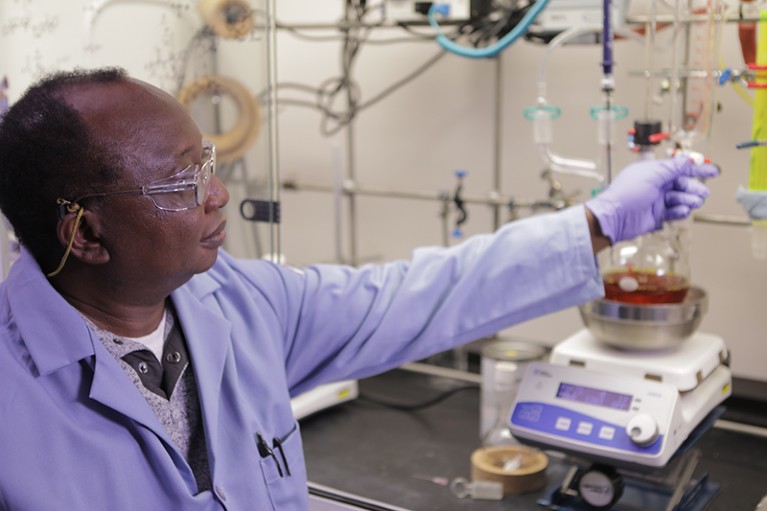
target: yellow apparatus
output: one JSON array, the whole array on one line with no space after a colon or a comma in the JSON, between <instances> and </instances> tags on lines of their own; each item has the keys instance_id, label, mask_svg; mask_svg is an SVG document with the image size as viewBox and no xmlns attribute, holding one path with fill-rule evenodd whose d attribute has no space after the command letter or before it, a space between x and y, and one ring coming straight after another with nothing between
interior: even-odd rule
<instances>
[{"instance_id":1,"label":"yellow apparatus","mask_svg":"<svg viewBox=\"0 0 767 511\"><path fill-rule=\"evenodd\" d=\"M750 167L748 189L738 191L738 199L745 208L751 219L752 229L752 253L755 258L763 260L767 258L767 221L765 211L767 204L767 147L762 143L757 143L750 149ZM752 131L752 140L756 142L767 140L767 10L762 10L757 28L756 61L754 67L755 72Z\"/></svg>"},{"instance_id":2,"label":"yellow apparatus","mask_svg":"<svg viewBox=\"0 0 767 511\"><path fill-rule=\"evenodd\" d=\"M755 191L762 191L767 190L767 146L756 146L751 149L750 158L749 189ZM752 128L752 140L767 140L767 88L757 87L754 92L754 102ZM767 70L759 70L763 67L767 68L767 11L761 11L758 29L756 60L757 69L755 82L763 87L767 87Z\"/></svg>"}]
</instances>

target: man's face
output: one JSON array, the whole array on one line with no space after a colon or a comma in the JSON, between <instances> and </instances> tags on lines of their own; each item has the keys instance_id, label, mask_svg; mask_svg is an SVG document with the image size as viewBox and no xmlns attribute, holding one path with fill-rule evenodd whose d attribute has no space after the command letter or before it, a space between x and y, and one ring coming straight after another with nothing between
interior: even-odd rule
<instances>
[{"instance_id":1,"label":"man's face","mask_svg":"<svg viewBox=\"0 0 767 511\"><path fill-rule=\"evenodd\" d=\"M214 177L210 186L210 193L204 204L184 211L164 211L157 208L150 197L143 195L120 195L94 199L86 207L98 214L102 224L101 239L110 256L109 264L115 269L109 277L128 282L175 287L211 267L225 238L223 207L230 197L218 177ZM117 83L96 85L69 95L69 101L82 115L95 134L127 157L120 179L113 184L115 190L133 189L175 174L192 164L200 164L203 149L201 132L183 108L171 95L142 82L131 80Z\"/></svg>"}]
</instances>

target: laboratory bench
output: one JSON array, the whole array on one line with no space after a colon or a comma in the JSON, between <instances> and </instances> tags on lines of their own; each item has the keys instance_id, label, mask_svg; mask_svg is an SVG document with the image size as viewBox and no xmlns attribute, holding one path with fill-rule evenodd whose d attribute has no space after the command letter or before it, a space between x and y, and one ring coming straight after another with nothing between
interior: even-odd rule
<instances>
[{"instance_id":1,"label":"laboratory bench","mask_svg":"<svg viewBox=\"0 0 767 511\"><path fill-rule=\"evenodd\" d=\"M336 508L318 504L313 509L362 509L377 510L402 509L415 511L460 510L494 511L498 510L537 511L547 509L537 501L550 495L574 464L552 456L546 471L546 488L532 493L505 495L502 500L479 500L455 497L444 483L458 477L471 479L471 453L480 446L479 431L480 386L477 380L457 378L458 372L423 371L423 365L418 364L359 381L360 397L304 418L301 423L310 486L317 501L325 502L323 493L343 495L337 502L347 502ZM731 422L726 414L712 427L692 447L701 453L693 478L707 481L716 494L705 509L712 511L753 511L767 491L767 429Z\"/></svg>"}]
</instances>

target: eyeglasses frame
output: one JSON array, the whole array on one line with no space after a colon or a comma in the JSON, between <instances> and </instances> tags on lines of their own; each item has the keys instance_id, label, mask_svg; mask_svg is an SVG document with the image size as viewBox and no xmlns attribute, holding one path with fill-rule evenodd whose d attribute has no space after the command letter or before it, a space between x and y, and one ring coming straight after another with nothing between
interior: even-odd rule
<instances>
[{"instance_id":1,"label":"eyeglasses frame","mask_svg":"<svg viewBox=\"0 0 767 511\"><path fill-rule=\"evenodd\" d=\"M66 214L76 211L72 206L77 205L84 199L124 195L144 195L149 197L156 208L163 211L177 212L192 209L205 203L209 194L211 180L216 173L216 154L215 145L209 141L203 141L203 161L199 164L191 164L171 176L154 181L135 189L94 193L81 196L73 201L61 199L57 201L59 209L59 217L63 218ZM160 206L152 196L155 195L190 190L195 189L195 206L188 206L175 208ZM191 180L179 178L189 173L190 169L194 169ZM205 152L209 152L209 156L205 158ZM205 168L210 169L206 175Z\"/></svg>"}]
</instances>

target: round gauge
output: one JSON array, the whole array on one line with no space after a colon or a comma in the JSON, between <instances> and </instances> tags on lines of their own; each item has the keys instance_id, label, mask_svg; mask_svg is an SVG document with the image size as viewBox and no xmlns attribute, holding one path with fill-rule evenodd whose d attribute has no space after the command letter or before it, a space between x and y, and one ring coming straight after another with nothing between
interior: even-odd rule
<instances>
[{"instance_id":1,"label":"round gauge","mask_svg":"<svg viewBox=\"0 0 767 511\"><path fill-rule=\"evenodd\" d=\"M615 505L621 497L623 493L624 484L622 476L613 468L609 466L599 464L595 464L588 469L582 472L576 483L576 487L582 500L593 509L608 509Z\"/></svg>"}]
</instances>

